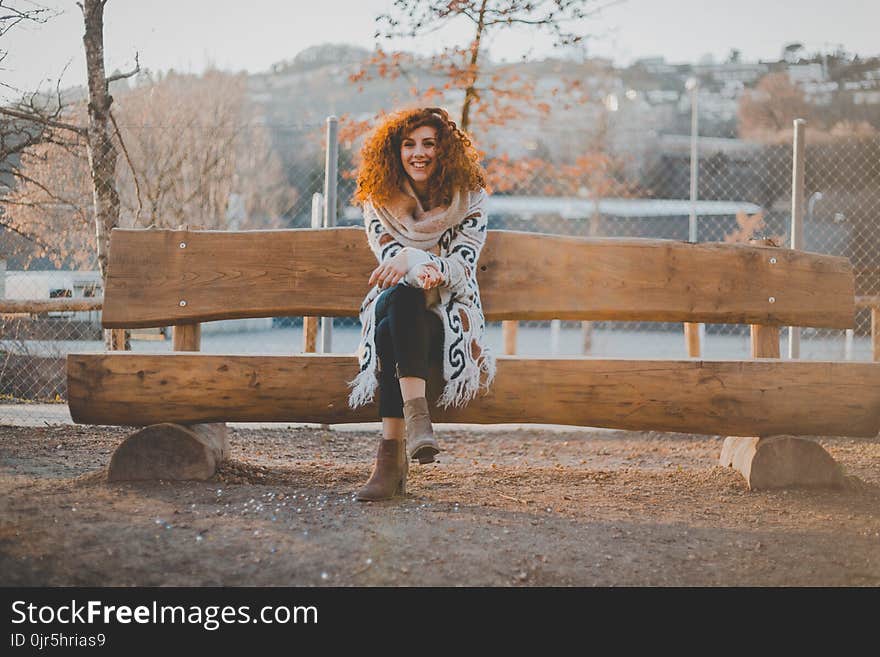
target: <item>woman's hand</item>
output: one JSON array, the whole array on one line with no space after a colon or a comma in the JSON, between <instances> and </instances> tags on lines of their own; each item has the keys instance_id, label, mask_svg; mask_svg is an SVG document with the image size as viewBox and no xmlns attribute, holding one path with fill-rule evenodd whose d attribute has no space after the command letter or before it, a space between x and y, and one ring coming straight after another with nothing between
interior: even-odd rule
<instances>
[{"instance_id":1,"label":"woman's hand","mask_svg":"<svg viewBox=\"0 0 880 657\"><path fill-rule=\"evenodd\" d=\"M442 284L442 275L438 268L433 263L427 263L422 265L418 274L417 275L417 279L420 285L424 289L431 289Z\"/></svg>"},{"instance_id":2,"label":"woman's hand","mask_svg":"<svg viewBox=\"0 0 880 657\"><path fill-rule=\"evenodd\" d=\"M369 285L377 285L381 289L385 289L394 285L401 281L408 271L406 251L401 250L397 254L374 269L369 280Z\"/></svg>"}]
</instances>

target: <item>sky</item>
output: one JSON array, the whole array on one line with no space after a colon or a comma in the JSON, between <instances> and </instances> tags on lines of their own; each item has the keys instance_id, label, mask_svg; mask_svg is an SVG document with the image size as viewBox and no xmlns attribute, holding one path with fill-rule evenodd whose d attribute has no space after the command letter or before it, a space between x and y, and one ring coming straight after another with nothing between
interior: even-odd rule
<instances>
[{"instance_id":1,"label":"sky","mask_svg":"<svg viewBox=\"0 0 880 657\"><path fill-rule=\"evenodd\" d=\"M105 60L108 71L132 69L136 51L143 69L199 72L210 66L235 71L260 72L310 46L326 43L350 43L370 48L374 47L375 16L390 9L393 0L155 0L109 0L105 10ZM639 58L661 56L674 63L695 62L708 55L723 61L733 47L740 50L745 61L778 59L784 43L802 42L809 52L840 48L866 56L879 54L880 1L870 0L625 0L612 4L582 24L584 32L594 36L587 42L587 52L626 65ZM42 26L17 26L0 39L0 49L10 52L0 69L0 82L25 91L54 82L63 74L62 86L85 84L81 12L73 0L39 0L40 4L63 12ZM495 37L488 43L494 60L544 56L553 53L549 39L520 31ZM450 44L467 42L467 26L464 22L414 42L397 42L400 47L430 53Z\"/></svg>"}]
</instances>

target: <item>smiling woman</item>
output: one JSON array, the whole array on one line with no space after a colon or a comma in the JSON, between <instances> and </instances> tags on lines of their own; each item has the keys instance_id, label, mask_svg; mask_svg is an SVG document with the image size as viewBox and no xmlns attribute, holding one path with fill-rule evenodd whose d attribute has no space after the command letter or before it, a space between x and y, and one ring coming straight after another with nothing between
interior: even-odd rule
<instances>
[{"instance_id":1,"label":"smiling woman","mask_svg":"<svg viewBox=\"0 0 880 657\"><path fill-rule=\"evenodd\" d=\"M436 169L436 161L437 129L429 124L417 128L403 138L401 149L401 159L404 170L411 180L413 188L423 205L428 205L428 181Z\"/></svg>"},{"instance_id":2,"label":"smiling woman","mask_svg":"<svg viewBox=\"0 0 880 657\"><path fill-rule=\"evenodd\" d=\"M357 498L364 500L386 499L404 493L409 459L429 464L440 450L432 430L425 386L433 362L441 364L445 385L437 404L462 406L491 383L495 369L494 359L484 343L485 324L476 279L476 264L486 236L484 176L477 153L470 140L441 108L424 108L393 113L374 130L362 149L356 201L362 203L367 239L379 263L368 280L373 286L360 307L362 335L358 351L360 372L352 382L349 404L353 409L371 400L379 387L379 415L384 428L372 476Z\"/></svg>"}]
</instances>

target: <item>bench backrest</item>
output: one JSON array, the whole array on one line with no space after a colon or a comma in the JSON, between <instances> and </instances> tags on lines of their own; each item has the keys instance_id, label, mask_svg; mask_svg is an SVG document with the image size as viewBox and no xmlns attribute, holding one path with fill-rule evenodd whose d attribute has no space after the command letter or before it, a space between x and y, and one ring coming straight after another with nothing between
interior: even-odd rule
<instances>
[{"instance_id":1,"label":"bench backrest","mask_svg":"<svg viewBox=\"0 0 880 657\"><path fill-rule=\"evenodd\" d=\"M718 243L692 244L668 240L589 238L490 230L479 263L478 279L486 319L559 319L697 322L852 328L855 314L853 271L848 259L773 247ZM377 266L361 227L259 231L112 230L103 314L105 328L155 327L226 319L280 316L356 316L368 286L369 273Z\"/></svg>"}]
</instances>

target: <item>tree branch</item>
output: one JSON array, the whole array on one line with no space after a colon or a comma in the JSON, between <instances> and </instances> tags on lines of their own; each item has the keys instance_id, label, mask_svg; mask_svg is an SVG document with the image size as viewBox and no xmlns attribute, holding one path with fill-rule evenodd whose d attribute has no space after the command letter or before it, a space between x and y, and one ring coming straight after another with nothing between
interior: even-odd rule
<instances>
[{"instance_id":1,"label":"tree branch","mask_svg":"<svg viewBox=\"0 0 880 657\"><path fill-rule=\"evenodd\" d=\"M64 205L80 213L81 210L80 206L72 201L66 199L59 196L54 193L43 184L31 177L18 171L17 177L23 182L33 185L43 192L52 201L60 205ZM34 207L38 207L47 204L39 201L26 202L10 200L8 196L3 198L4 203L23 205L28 205Z\"/></svg>"},{"instance_id":2,"label":"tree branch","mask_svg":"<svg viewBox=\"0 0 880 657\"><path fill-rule=\"evenodd\" d=\"M4 107L0 107L0 114L50 127L62 129L70 131L82 136L87 136L87 130L83 127L47 118L35 113L22 112Z\"/></svg>"},{"instance_id":3,"label":"tree branch","mask_svg":"<svg viewBox=\"0 0 880 657\"><path fill-rule=\"evenodd\" d=\"M40 239L39 237L24 232L15 226L7 222L0 218L0 226L17 234L27 240L55 253L59 253L58 249Z\"/></svg>"},{"instance_id":4,"label":"tree branch","mask_svg":"<svg viewBox=\"0 0 880 657\"><path fill-rule=\"evenodd\" d=\"M5 3L9 0L0 0L0 9L8 13L0 14L0 37L17 24L23 21L31 21L35 23L44 23L59 13L48 8L32 2L33 7L29 9L20 9Z\"/></svg>"},{"instance_id":5,"label":"tree branch","mask_svg":"<svg viewBox=\"0 0 880 657\"><path fill-rule=\"evenodd\" d=\"M138 54L136 51L135 56L135 67L130 71L126 73L119 73L108 76L106 79L107 86L108 85L113 82L131 77L137 74L140 70L139 63Z\"/></svg>"},{"instance_id":6,"label":"tree branch","mask_svg":"<svg viewBox=\"0 0 880 657\"><path fill-rule=\"evenodd\" d=\"M110 110L109 115L116 134L121 146L127 162L131 171L134 183L138 205L135 217L135 227L140 220L140 215L143 209L141 197L141 192L137 173L135 169L114 115Z\"/></svg>"}]
</instances>

